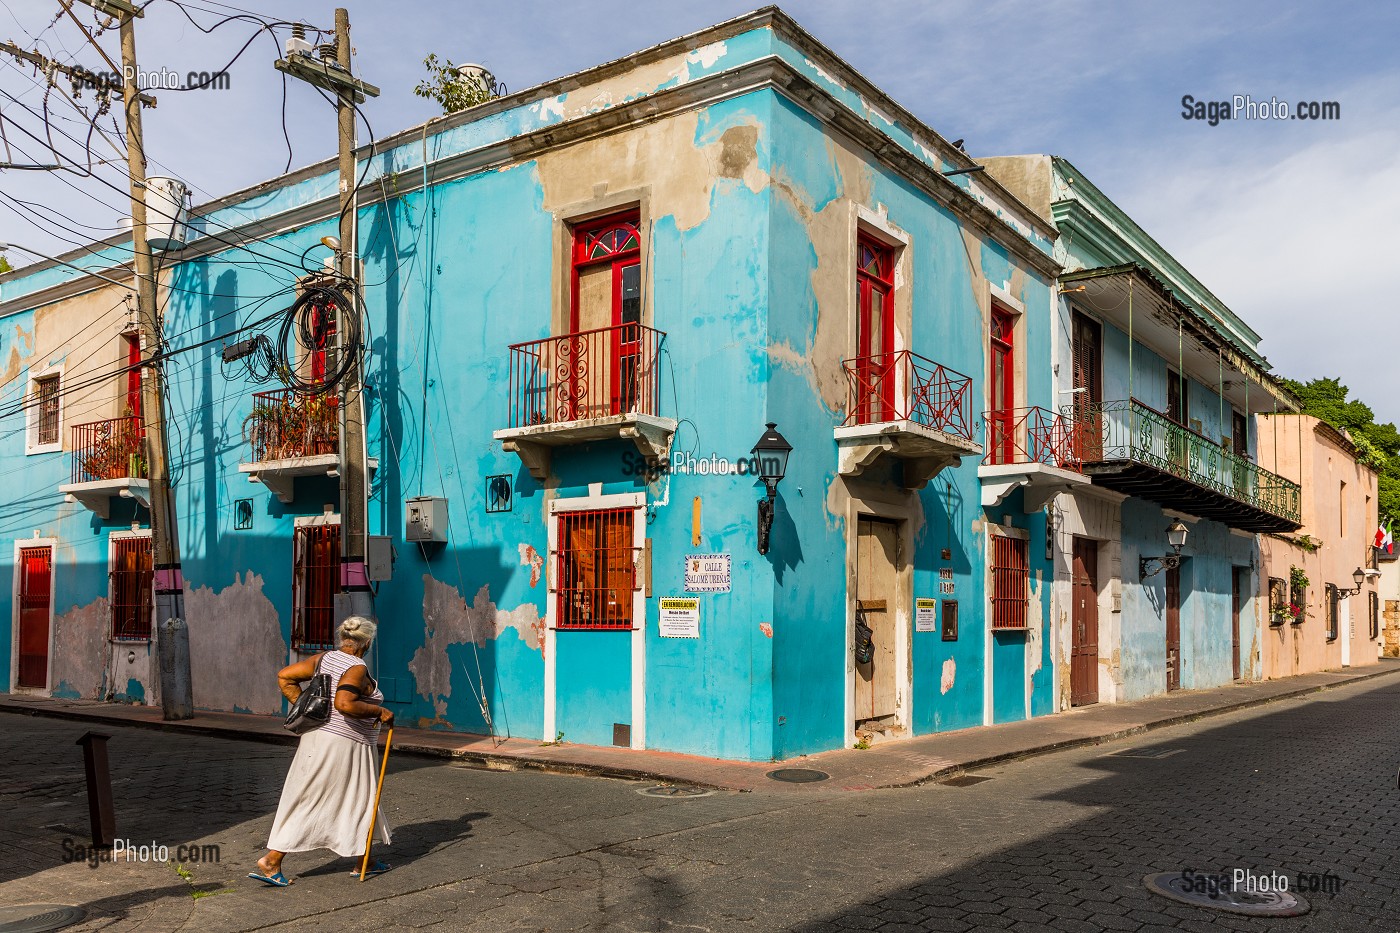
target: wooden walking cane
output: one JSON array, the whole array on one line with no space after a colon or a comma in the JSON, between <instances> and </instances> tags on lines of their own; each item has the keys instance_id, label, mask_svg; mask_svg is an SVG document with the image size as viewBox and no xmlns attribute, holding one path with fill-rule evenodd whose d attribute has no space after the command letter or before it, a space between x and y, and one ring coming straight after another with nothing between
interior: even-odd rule
<instances>
[{"instance_id":1,"label":"wooden walking cane","mask_svg":"<svg viewBox=\"0 0 1400 933\"><path fill-rule=\"evenodd\" d=\"M366 850L362 861L359 880L361 883L366 879L375 825L387 767L387 763L393 734L393 726L390 725L387 732L384 753L374 800L370 816L370 825L366 845Z\"/></svg>"}]
</instances>

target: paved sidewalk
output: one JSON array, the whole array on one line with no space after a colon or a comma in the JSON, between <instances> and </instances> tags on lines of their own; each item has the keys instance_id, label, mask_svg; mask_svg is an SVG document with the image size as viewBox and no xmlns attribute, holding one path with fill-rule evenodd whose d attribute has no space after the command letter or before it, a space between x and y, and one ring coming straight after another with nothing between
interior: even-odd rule
<instances>
[{"instance_id":1,"label":"paved sidewalk","mask_svg":"<svg viewBox=\"0 0 1400 933\"><path fill-rule=\"evenodd\" d=\"M1026 721L878 743L873 748L835 750L774 763L732 762L666 752L564 744L396 727L394 752L447 758L493 770L527 769L685 784L730 790L793 794L900 787L947 778L999 762L1108 741L1167 726L1304 695L1350 683L1400 673L1400 659L1375 664L1252 684L1235 684L1208 690L1179 692L1130 703L1095 705ZM159 709L88 701L53 699L0 694L0 711L284 744L296 743L276 717L205 712L183 722L163 722ZM828 780L804 784L783 783L766 777L775 768L813 768L829 774Z\"/></svg>"}]
</instances>

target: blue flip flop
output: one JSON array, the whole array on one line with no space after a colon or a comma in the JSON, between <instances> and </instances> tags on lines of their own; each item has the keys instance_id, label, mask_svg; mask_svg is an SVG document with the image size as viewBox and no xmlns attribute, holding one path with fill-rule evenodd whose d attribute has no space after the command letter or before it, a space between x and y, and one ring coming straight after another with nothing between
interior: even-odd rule
<instances>
[{"instance_id":1,"label":"blue flip flop","mask_svg":"<svg viewBox=\"0 0 1400 933\"><path fill-rule=\"evenodd\" d=\"M248 877L273 887L288 887L292 882L280 871L275 874L270 876L257 872L249 872Z\"/></svg>"},{"instance_id":2,"label":"blue flip flop","mask_svg":"<svg viewBox=\"0 0 1400 933\"><path fill-rule=\"evenodd\" d=\"M384 874L392 869L392 866L380 861L377 861L369 867L365 874L366 878ZM352 876L358 878L361 876L358 867L351 870Z\"/></svg>"}]
</instances>

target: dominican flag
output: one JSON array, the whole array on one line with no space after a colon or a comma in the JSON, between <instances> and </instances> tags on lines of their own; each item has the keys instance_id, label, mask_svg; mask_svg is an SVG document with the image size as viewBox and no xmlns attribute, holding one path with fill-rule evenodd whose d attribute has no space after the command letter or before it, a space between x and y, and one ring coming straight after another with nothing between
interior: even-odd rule
<instances>
[{"instance_id":1,"label":"dominican flag","mask_svg":"<svg viewBox=\"0 0 1400 933\"><path fill-rule=\"evenodd\" d=\"M1374 545L1377 550L1383 550L1388 554L1394 553L1394 544L1392 532L1389 527L1379 526L1376 533Z\"/></svg>"}]
</instances>

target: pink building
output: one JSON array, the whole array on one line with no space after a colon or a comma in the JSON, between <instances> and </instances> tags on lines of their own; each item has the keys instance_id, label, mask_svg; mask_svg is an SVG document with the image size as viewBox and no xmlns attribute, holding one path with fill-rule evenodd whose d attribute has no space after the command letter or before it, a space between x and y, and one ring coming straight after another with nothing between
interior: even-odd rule
<instances>
[{"instance_id":1,"label":"pink building","mask_svg":"<svg viewBox=\"0 0 1400 933\"><path fill-rule=\"evenodd\" d=\"M1380 647L1378 573L1372 569L1371 548L1378 519L1377 472L1357 459L1357 449L1346 434L1314 416L1276 413L1259 418L1258 451L1260 465L1301 483L1303 527L1293 534L1260 536L1264 568L1264 617L1260 621L1263 677L1274 678L1375 662Z\"/></svg>"}]
</instances>

